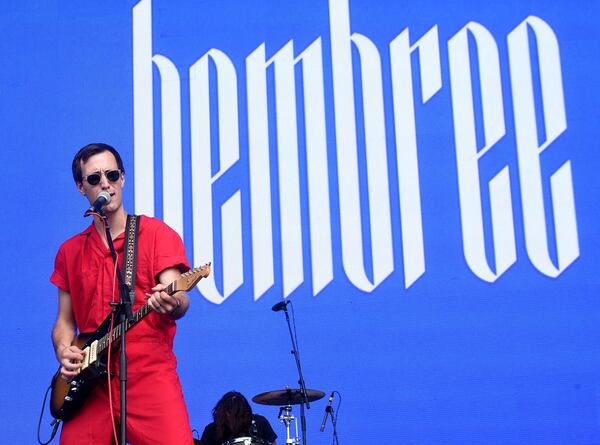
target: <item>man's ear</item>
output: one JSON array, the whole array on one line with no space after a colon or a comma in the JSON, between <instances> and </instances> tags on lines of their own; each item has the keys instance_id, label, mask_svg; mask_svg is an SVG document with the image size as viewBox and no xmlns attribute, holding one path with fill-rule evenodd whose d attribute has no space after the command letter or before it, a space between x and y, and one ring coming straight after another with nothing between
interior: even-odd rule
<instances>
[{"instance_id":1,"label":"man's ear","mask_svg":"<svg viewBox=\"0 0 600 445\"><path fill-rule=\"evenodd\" d=\"M85 192L83 188L83 183L81 182L77 182L76 185L78 190L81 194L85 196Z\"/></svg>"}]
</instances>

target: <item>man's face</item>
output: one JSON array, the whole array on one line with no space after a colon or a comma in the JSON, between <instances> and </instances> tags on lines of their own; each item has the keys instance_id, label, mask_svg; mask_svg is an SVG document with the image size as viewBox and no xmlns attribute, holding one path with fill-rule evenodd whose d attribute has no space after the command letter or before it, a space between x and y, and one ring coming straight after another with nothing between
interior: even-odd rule
<instances>
[{"instance_id":1,"label":"man's face","mask_svg":"<svg viewBox=\"0 0 600 445\"><path fill-rule=\"evenodd\" d=\"M117 162L113 154L109 151L104 151L90 157L85 163L81 162L82 182L77 184L79 190L88 200L92 204L95 200L99 192L106 191L111 195L111 202L102 209L108 214L119 210L122 206L122 189L124 185L124 176L122 172L114 182L109 179L109 177L117 174L108 172L118 171ZM88 179L89 176L95 174L100 175L100 180L96 185L89 183L94 181L94 177Z\"/></svg>"}]
</instances>

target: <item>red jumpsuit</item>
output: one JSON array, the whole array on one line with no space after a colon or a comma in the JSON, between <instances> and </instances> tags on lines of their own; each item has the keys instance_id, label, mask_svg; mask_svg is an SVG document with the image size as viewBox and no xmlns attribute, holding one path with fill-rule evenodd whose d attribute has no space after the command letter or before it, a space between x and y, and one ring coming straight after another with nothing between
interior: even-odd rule
<instances>
[{"instance_id":1,"label":"red jumpsuit","mask_svg":"<svg viewBox=\"0 0 600 445\"><path fill-rule=\"evenodd\" d=\"M176 327L175 322L153 311L127 333L128 380L127 385L127 439L132 445L180 445L193 443L191 429L180 383L176 371L176 359L172 350ZM70 293L75 321L80 333L94 332L110 312L109 302L120 300L110 252L93 225L63 243L56 256L55 268L50 280L60 289ZM168 268L174 267L183 272L189 270L182 241L176 232L158 219L142 216L139 226L137 268L134 312L145 303L145 293L156 285L158 274ZM113 443L113 436L106 378L98 381L94 389L74 417L63 424L60 443L64 445L75 444L92 444L105 445ZM120 417L119 401L118 352L111 355L111 367L116 376L111 380L113 410L117 423ZM125 239L123 233L113 240L121 268Z\"/></svg>"}]
</instances>

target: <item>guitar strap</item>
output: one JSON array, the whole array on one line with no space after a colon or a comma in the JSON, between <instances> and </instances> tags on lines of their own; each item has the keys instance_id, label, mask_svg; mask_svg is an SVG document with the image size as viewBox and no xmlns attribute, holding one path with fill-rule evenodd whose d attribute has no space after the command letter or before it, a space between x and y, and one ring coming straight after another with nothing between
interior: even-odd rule
<instances>
[{"instance_id":1,"label":"guitar strap","mask_svg":"<svg viewBox=\"0 0 600 445\"><path fill-rule=\"evenodd\" d=\"M135 300L135 283L136 275L137 253L137 243L140 215L128 215L126 223L125 233L126 237L126 246L123 260L124 268L124 281L128 288L130 301L133 304Z\"/></svg>"}]
</instances>

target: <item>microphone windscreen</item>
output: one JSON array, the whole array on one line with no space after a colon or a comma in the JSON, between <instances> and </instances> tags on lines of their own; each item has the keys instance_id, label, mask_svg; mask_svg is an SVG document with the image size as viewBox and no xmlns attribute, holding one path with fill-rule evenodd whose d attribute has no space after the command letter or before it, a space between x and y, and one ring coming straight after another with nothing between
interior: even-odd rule
<instances>
[{"instance_id":1,"label":"microphone windscreen","mask_svg":"<svg viewBox=\"0 0 600 445\"><path fill-rule=\"evenodd\" d=\"M96 198L96 201L101 198L105 198L103 199L107 202L104 204L106 204L110 203L111 199L111 195L106 191L104 190L99 192Z\"/></svg>"}]
</instances>

